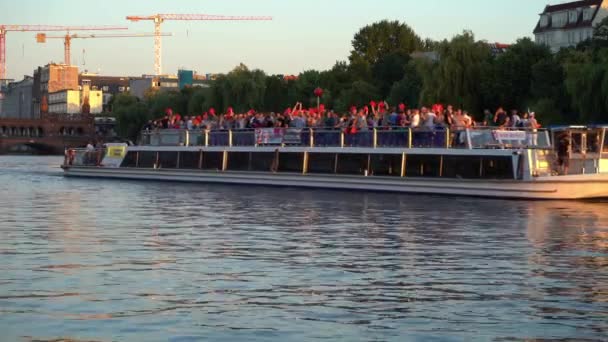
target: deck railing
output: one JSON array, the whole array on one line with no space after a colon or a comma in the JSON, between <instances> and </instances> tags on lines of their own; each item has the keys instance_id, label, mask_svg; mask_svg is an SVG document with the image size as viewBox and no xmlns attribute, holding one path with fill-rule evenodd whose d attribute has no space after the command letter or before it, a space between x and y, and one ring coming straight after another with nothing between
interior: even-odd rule
<instances>
[{"instance_id":1,"label":"deck railing","mask_svg":"<svg viewBox=\"0 0 608 342\"><path fill-rule=\"evenodd\" d=\"M403 148L456 148L467 149L490 148L539 148L544 149L551 148L551 142L547 130L517 129L499 129L495 127L480 127L458 130L451 130L447 128L438 128L432 129L400 127L379 127L352 133L343 129L321 128L280 128L197 130L164 129L151 131L142 131L140 145L163 146L221 146L225 147L242 146L294 146L317 147L351 147L384 148L388 147Z\"/></svg>"}]
</instances>

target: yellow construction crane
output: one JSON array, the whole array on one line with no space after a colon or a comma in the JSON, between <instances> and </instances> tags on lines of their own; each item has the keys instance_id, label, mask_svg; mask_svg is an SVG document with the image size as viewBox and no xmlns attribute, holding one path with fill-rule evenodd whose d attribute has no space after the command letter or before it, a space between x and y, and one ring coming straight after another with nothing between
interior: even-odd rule
<instances>
[{"instance_id":1,"label":"yellow construction crane","mask_svg":"<svg viewBox=\"0 0 608 342\"><path fill-rule=\"evenodd\" d=\"M145 37L154 37L158 35L154 33L146 33L124 34L85 34L87 35L79 34L69 34L58 36L54 36L48 35L44 33L37 33L36 36L36 41L39 43L45 43L47 39L64 39L64 54L65 64L70 65L71 57L71 39L81 39L104 38L122 38ZM161 36L171 36L171 33L162 33Z\"/></svg>"}]
</instances>

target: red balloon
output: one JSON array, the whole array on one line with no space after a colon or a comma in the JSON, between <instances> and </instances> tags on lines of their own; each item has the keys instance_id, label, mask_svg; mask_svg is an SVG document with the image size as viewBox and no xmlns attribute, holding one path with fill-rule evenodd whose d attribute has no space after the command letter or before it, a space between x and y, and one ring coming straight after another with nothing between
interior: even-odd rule
<instances>
[{"instance_id":1,"label":"red balloon","mask_svg":"<svg viewBox=\"0 0 608 342\"><path fill-rule=\"evenodd\" d=\"M315 90L314 88L314 95L317 97L321 97L323 94L323 89L319 87L318 86Z\"/></svg>"}]
</instances>

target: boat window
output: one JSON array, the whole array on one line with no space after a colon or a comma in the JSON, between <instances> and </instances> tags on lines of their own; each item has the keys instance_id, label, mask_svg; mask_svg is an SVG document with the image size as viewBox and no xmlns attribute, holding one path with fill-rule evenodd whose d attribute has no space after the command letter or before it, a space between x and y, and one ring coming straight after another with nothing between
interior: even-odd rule
<instances>
[{"instance_id":1,"label":"boat window","mask_svg":"<svg viewBox=\"0 0 608 342\"><path fill-rule=\"evenodd\" d=\"M449 178L454 178L475 179L481 177L481 166L482 158L478 156L443 156L442 169L442 177Z\"/></svg>"},{"instance_id":2,"label":"boat window","mask_svg":"<svg viewBox=\"0 0 608 342\"><path fill-rule=\"evenodd\" d=\"M369 164L368 166L369 158L369 154L338 154L337 169L336 173L341 174L350 174L363 175L367 169L369 173Z\"/></svg>"},{"instance_id":3,"label":"boat window","mask_svg":"<svg viewBox=\"0 0 608 342\"><path fill-rule=\"evenodd\" d=\"M177 168L178 154L178 152L159 152L159 168Z\"/></svg>"},{"instance_id":4,"label":"boat window","mask_svg":"<svg viewBox=\"0 0 608 342\"><path fill-rule=\"evenodd\" d=\"M267 172L271 171L275 157L276 153L274 152L257 152L252 154L251 161L251 171L262 171Z\"/></svg>"},{"instance_id":5,"label":"boat window","mask_svg":"<svg viewBox=\"0 0 608 342\"><path fill-rule=\"evenodd\" d=\"M156 164L157 152L151 151L141 151L143 152L139 152L139 156L138 167L143 168L154 168L155 164Z\"/></svg>"},{"instance_id":6,"label":"boat window","mask_svg":"<svg viewBox=\"0 0 608 342\"><path fill-rule=\"evenodd\" d=\"M209 170L222 170L223 168L223 152L204 152L203 154L203 158L202 169Z\"/></svg>"},{"instance_id":7,"label":"boat window","mask_svg":"<svg viewBox=\"0 0 608 342\"><path fill-rule=\"evenodd\" d=\"M180 168L185 169L198 169L199 167L199 161L201 153L199 152L180 152Z\"/></svg>"},{"instance_id":8,"label":"boat window","mask_svg":"<svg viewBox=\"0 0 608 342\"><path fill-rule=\"evenodd\" d=\"M302 172L303 163L303 159L304 153L279 153L279 159L278 172Z\"/></svg>"},{"instance_id":9,"label":"boat window","mask_svg":"<svg viewBox=\"0 0 608 342\"><path fill-rule=\"evenodd\" d=\"M440 156L436 155L406 155L406 177L439 177L440 173Z\"/></svg>"},{"instance_id":10,"label":"boat window","mask_svg":"<svg viewBox=\"0 0 608 342\"><path fill-rule=\"evenodd\" d=\"M402 154L371 154L370 157L370 174L378 176L394 176L401 177Z\"/></svg>"},{"instance_id":11,"label":"boat window","mask_svg":"<svg viewBox=\"0 0 608 342\"><path fill-rule=\"evenodd\" d=\"M227 170L238 171L245 171L250 170L250 160L251 152L229 152L228 155Z\"/></svg>"},{"instance_id":12,"label":"boat window","mask_svg":"<svg viewBox=\"0 0 608 342\"><path fill-rule=\"evenodd\" d=\"M587 148L587 153L599 153L600 151L600 140L601 136L600 132L594 131L595 132L591 132L587 133L587 142L586 140Z\"/></svg>"},{"instance_id":13,"label":"boat window","mask_svg":"<svg viewBox=\"0 0 608 342\"><path fill-rule=\"evenodd\" d=\"M582 135L581 133L572 133L571 136L571 140L572 144L571 147L572 153L581 153Z\"/></svg>"},{"instance_id":14,"label":"boat window","mask_svg":"<svg viewBox=\"0 0 608 342\"><path fill-rule=\"evenodd\" d=\"M336 154L330 153L309 153L308 158L308 173L312 173L331 174L335 173Z\"/></svg>"},{"instance_id":15,"label":"boat window","mask_svg":"<svg viewBox=\"0 0 608 342\"><path fill-rule=\"evenodd\" d=\"M497 179L514 179L513 170L512 157L508 156L484 156L482 159L482 178Z\"/></svg>"},{"instance_id":16,"label":"boat window","mask_svg":"<svg viewBox=\"0 0 608 342\"><path fill-rule=\"evenodd\" d=\"M133 151L129 151L126 155L121 164L120 167L137 167L137 152Z\"/></svg>"}]
</instances>

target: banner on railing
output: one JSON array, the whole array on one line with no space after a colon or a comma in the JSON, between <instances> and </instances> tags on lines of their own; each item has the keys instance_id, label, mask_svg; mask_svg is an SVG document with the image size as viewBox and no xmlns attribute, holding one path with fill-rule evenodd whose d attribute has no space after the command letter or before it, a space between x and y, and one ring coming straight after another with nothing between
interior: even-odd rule
<instances>
[{"instance_id":1,"label":"banner on railing","mask_svg":"<svg viewBox=\"0 0 608 342\"><path fill-rule=\"evenodd\" d=\"M106 154L103 159L102 164L106 167L119 168L123 160L126 155L127 149L127 145L120 143L107 143L106 146Z\"/></svg>"},{"instance_id":2,"label":"banner on railing","mask_svg":"<svg viewBox=\"0 0 608 342\"><path fill-rule=\"evenodd\" d=\"M257 144L268 145L295 144L301 144L301 129L283 128L259 128L255 130L255 138Z\"/></svg>"},{"instance_id":3,"label":"banner on railing","mask_svg":"<svg viewBox=\"0 0 608 342\"><path fill-rule=\"evenodd\" d=\"M522 141L520 142L526 141L527 136L525 131L521 131L497 130L493 130L492 133L494 139L500 142L507 141Z\"/></svg>"}]
</instances>

